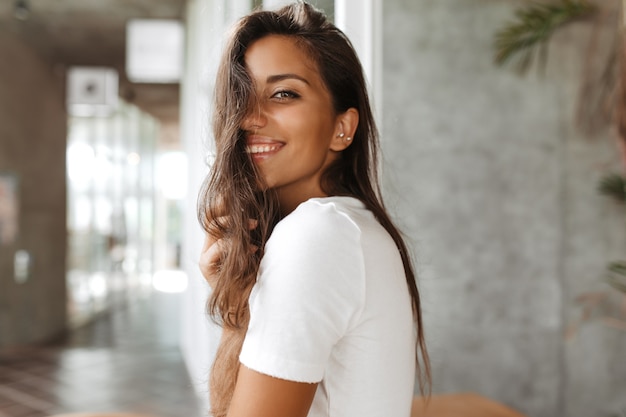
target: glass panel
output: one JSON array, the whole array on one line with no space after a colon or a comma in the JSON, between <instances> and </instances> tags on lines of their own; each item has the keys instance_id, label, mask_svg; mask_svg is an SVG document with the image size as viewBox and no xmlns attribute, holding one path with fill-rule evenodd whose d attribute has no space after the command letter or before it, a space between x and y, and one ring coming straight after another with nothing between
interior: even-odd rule
<instances>
[{"instance_id":1,"label":"glass panel","mask_svg":"<svg viewBox=\"0 0 626 417\"><path fill-rule=\"evenodd\" d=\"M152 276L154 213L154 155L159 126L153 118L143 113L133 106L122 102L117 112L106 118L70 118L69 123L67 158L69 250L68 255L68 306L70 323L75 326L87 321L96 314L111 307L118 302L124 302L130 290L138 285L140 272Z\"/></svg>"}]
</instances>

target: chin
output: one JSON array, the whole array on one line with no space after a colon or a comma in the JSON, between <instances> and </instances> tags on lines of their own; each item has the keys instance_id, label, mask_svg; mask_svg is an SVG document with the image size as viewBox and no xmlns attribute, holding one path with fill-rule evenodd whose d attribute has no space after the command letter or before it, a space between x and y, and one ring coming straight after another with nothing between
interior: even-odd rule
<instances>
[{"instance_id":1,"label":"chin","mask_svg":"<svg viewBox=\"0 0 626 417\"><path fill-rule=\"evenodd\" d=\"M273 182L265 180L263 177L257 179L257 184L256 184L259 190L260 191L264 192L269 190L273 188Z\"/></svg>"}]
</instances>

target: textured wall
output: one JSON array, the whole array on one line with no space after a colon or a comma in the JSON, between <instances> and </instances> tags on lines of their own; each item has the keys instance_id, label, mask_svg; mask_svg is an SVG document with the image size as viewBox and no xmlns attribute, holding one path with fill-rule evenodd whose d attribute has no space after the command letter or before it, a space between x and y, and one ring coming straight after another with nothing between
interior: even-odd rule
<instances>
[{"instance_id":1,"label":"textured wall","mask_svg":"<svg viewBox=\"0 0 626 417\"><path fill-rule=\"evenodd\" d=\"M626 333L594 322L585 325L574 340L565 340L564 332L580 312L573 299L584 291L607 288L598 284L605 264L624 254L626 233L623 211L596 193L597 180L617 163L617 152L607 132L589 140L575 128L574 119L580 76L591 25L580 24L569 27L554 40L545 77L533 73L522 79L510 70L496 68L492 63L493 32L513 17L513 9L524 2L493 0L385 0L384 5L384 59L383 136L386 166L384 175L387 200L414 243L432 361L435 392L475 391L506 403L533 417L567 417L610 416L626 408Z\"/></svg>"},{"instance_id":2,"label":"textured wall","mask_svg":"<svg viewBox=\"0 0 626 417\"><path fill-rule=\"evenodd\" d=\"M18 239L13 245L0 246L0 349L16 345L38 342L54 336L64 329L66 313L65 268L66 244L66 190L65 177L66 115L64 107L63 77L54 74L49 64L43 61L27 46L0 29L0 136L0 171L15 173L19 180L20 227ZM15 283L13 276L13 257L16 250L26 250L32 253L34 261L30 280L22 284Z\"/></svg>"}]
</instances>

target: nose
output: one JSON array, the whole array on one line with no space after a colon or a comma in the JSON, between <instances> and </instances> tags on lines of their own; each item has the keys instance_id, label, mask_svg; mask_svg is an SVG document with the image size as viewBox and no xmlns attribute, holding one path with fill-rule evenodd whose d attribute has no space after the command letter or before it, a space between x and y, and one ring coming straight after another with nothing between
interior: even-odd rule
<instances>
[{"instance_id":1,"label":"nose","mask_svg":"<svg viewBox=\"0 0 626 417\"><path fill-rule=\"evenodd\" d=\"M242 125L243 130L257 130L265 126L267 122L267 118L264 110L261 104L255 103L250 106L246 115L244 118Z\"/></svg>"}]
</instances>

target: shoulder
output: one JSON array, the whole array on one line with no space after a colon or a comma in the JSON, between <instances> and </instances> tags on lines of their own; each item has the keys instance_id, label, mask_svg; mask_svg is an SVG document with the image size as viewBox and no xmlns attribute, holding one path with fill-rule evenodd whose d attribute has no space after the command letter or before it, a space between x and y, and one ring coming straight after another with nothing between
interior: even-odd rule
<instances>
[{"instance_id":1,"label":"shoulder","mask_svg":"<svg viewBox=\"0 0 626 417\"><path fill-rule=\"evenodd\" d=\"M312 199L303 203L276 226L266 245L255 284L249 297L250 321L240 358L244 365L258 372L288 380L306 382L319 382L323 378L329 359L339 340L358 324L365 306L366 290L366 279L360 229L349 207L334 199Z\"/></svg>"},{"instance_id":2,"label":"shoulder","mask_svg":"<svg viewBox=\"0 0 626 417\"><path fill-rule=\"evenodd\" d=\"M263 279L269 276L274 279L279 276L288 276L290 280L297 281L296 276L306 281L312 274L318 282L321 275L330 278L340 273L359 278L363 273L363 250L361 238L361 229L350 206L345 204L342 198L309 199L277 224L265 247L265 252L261 262L260 275ZM348 203L361 204L358 200L349 199Z\"/></svg>"},{"instance_id":3,"label":"shoulder","mask_svg":"<svg viewBox=\"0 0 626 417\"><path fill-rule=\"evenodd\" d=\"M357 243L360 238L361 232L360 226L355 219L353 209L362 204L357 200L349 198L336 198L319 198L311 199L301 204L291 213L278 223L272 235L269 240L286 240L295 244L302 243L311 243L322 241L328 244L338 240L346 240Z\"/></svg>"}]
</instances>

